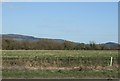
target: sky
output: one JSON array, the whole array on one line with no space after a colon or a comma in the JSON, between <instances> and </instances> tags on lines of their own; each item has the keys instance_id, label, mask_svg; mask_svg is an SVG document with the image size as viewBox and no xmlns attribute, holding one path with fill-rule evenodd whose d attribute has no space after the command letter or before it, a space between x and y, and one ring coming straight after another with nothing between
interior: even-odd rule
<instances>
[{"instance_id":1,"label":"sky","mask_svg":"<svg viewBox=\"0 0 120 81\"><path fill-rule=\"evenodd\" d=\"M77 42L89 43L90 41L94 41L97 43L114 42L118 42L118 3L116 2L13 2L5 3L5 1L2 5L2 33L7 34L17 34L28 35L37 37L42 38L63 39L72 41Z\"/></svg>"},{"instance_id":2,"label":"sky","mask_svg":"<svg viewBox=\"0 0 120 81\"><path fill-rule=\"evenodd\" d=\"M119 0L0 0L3 2L119 2Z\"/></svg>"}]
</instances>

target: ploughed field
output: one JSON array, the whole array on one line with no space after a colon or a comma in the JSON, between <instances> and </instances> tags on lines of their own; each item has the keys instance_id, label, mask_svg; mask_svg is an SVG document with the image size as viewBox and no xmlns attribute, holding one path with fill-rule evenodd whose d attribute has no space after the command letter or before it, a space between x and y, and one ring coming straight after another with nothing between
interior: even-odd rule
<instances>
[{"instance_id":1,"label":"ploughed field","mask_svg":"<svg viewBox=\"0 0 120 81\"><path fill-rule=\"evenodd\" d=\"M2 50L2 70L3 78L38 78L36 79L45 78L118 78L118 51L112 50ZM113 65L110 65L111 57L113 57L112 64Z\"/></svg>"}]
</instances>

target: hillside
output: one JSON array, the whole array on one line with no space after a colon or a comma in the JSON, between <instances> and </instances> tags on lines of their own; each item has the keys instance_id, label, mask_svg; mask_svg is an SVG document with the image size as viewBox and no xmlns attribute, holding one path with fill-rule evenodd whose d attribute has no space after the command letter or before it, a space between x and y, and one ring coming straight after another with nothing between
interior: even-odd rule
<instances>
[{"instance_id":1,"label":"hillside","mask_svg":"<svg viewBox=\"0 0 120 81\"><path fill-rule=\"evenodd\" d=\"M60 39L56 39L42 38L38 38L33 36L29 36L16 34L4 34L0 35L0 37L2 37L3 40L7 39L8 40L15 40L13 41L15 42L11 41L12 43L12 44L16 42L17 43L21 42L22 43L27 42L31 42L32 45L35 47L33 43L32 42L38 43L37 42L41 43L40 44L40 46L37 47L44 47L49 48L47 47L52 48L53 46L53 49L58 47L58 46L62 48L60 49L64 49L64 46L66 46L66 48L73 49L101 49L101 46L104 46L105 49L116 49L117 48L118 50L118 44L113 42L109 42L102 44L104 43L99 44L95 44L97 45L97 48L92 46L92 48L89 44L81 43L74 42L67 40ZM5 46L7 44L8 44L9 48L10 47L8 43L4 41L3 43L4 44L6 44L2 46ZM26 45L30 46L29 45L29 44L26 43ZM64 44L66 45L63 45Z\"/></svg>"},{"instance_id":2,"label":"hillside","mask_svg":"<svg viewBox=\"0 0 120 81\"><path fill-rule=\"evenodd\" d=\"M2 38L9 39L17 40L18 41L29 41L34 42L46 39L49 40L54 40L54 41L63 43L65 40L61 39L53 39L43 38L39 38L31 36L22 35L16 34L2 34Z\"/></svg>"}]
</instances>

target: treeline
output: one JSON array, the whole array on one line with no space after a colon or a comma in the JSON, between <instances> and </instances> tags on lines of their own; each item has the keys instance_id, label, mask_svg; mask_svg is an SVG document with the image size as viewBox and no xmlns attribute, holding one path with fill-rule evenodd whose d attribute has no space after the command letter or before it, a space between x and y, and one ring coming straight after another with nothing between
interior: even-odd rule
<instances>
[{"instance_id":1,"label":"treeline","mask_svg":"<svg viewBox=\"0 0 120 81\"><path fill-rule=\"evenodd\" d=\"M24 41L9 39L4 39L3 37L2 42L2 49L5 50L117 50L119 49L118 46L112 48L110 47L106 47L105 44L97 44L94 42L90 42L89 44L81 43L76 43L68 41L60 42L52 40L46 39L42 39L39 41L34 42L32 41L33 42L29 41Z\"/></svg>"}]
</instances>

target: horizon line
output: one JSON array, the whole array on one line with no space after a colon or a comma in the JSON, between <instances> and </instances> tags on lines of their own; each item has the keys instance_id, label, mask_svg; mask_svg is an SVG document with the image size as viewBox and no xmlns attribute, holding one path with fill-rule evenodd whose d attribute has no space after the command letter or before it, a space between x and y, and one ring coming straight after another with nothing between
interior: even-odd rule
<instances>
[{"instance_id":1,"label":"horizon line","mask_svg":"<svg viewBox=\"0 0 120 81\"><path fill-rule=\"evenodd\" d=\"M32 37L40 39L40 38L47 39L60 40L68 41L78 43L82 43L89 44L91 42L93 42L97 44L104 44L110 42L114 43L118 43L119 45L119 42L113 41L108 41L99 43L94 40L88 41L88 43L84 42L76 41L71 40L63 38L57 38L45 37L40 37L33 35L24 34L12 33L13 34L9 33L4 33L0 34L1 35L18 35L25 36Z\"/></svg>"}]
</instances>

